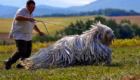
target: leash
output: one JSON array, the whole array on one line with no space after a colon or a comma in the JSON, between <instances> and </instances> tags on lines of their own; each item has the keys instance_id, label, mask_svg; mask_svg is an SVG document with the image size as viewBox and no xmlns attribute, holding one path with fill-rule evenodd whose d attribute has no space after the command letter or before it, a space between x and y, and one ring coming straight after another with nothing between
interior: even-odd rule
<instances>
[{"instance_id":1,"label":"leash","mask_svg":"<svg viewBox=\"0 0 140 80\"><path fill-rule=\"evenodd\" d=\"M50 37L50 35L48 30L46 26L43 21L39 20L34 21L37 23L40 22L43 24L48 34L48 40ZM68 27L67 26L56 24L48 22L44 22L50 24L52 24L58 26L64 27L66 28ZM81 31L85 31L82 29L75 28L71 27L69 27L67 28L73 29L80 30Z\"/></svg>"},{"instance_id":2,"label":"leash","mask_svg":"<svg viewBox=\"0 0 140 80\"><path fill-rule=\"evenodd\" d=\"M52 24L58 26L65 27L66 29L67 26L57 24L48 22L45 22L45 23ZM71 27L69 27L67 28L79 30L81 31L85 31L82 29L75 28ZM39 20L35 21L38 22L42 22L44 25L44 23L43 21Z\"/></svg>"},{"instance_id":3,"label":"leash","mask_svg":"<svg viewBox=\"0 0 140 80\"><path fill-rule=\"evenodd\" d=\"M46 30L48 34L48 37L50 37L49 32L46 26L43 21L36 21L38 20L34 21L37 23L38 22L42 22L42 23L45 27Z\"/></svg>"}]
</instances>

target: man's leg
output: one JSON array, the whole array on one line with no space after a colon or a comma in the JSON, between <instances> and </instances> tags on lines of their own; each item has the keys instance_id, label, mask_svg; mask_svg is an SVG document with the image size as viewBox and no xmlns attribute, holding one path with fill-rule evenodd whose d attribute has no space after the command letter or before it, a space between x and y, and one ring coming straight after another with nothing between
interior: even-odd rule
<instances>
[{"instance_id":1,"label":"man's leg","mask_svg":"<svg viewBox=\"0 0 140 80\"><path fill-rule=\"evenodd\" d=\"M27 48L25 54L22 55L20 60L22 61L23 60L26 58L29 58L31 54L32 48L32 41L27 41ZM23 68L25 66L22 66L20 62L19 63L16 67L19 68Z\"/></svg>"},{"instance_id":2,"label":"man's leg","mask_svg":"<svg viewBox=\"0 0 140 80\"><path fill-rule=\"evenodd\" d=\"M32 48L32 41L28 41L27 44L27 48L25 53L21 58L21 60L24 60L25 58L29 58L31 54Z\"/></svg>"},{"instance_id":3,"label":"man's leg","mask_svg":"<svg viewBox=\"0 0 140 80\"><path fill-rule=\"evenodd\" d=\"M8 59L4 61L5 67L6 69L10 69L12 64L16 62L20 57L26 53L27 46L26 48L27 44L27 41L21 40L15 40L16 42L17 51L13 53L13 55Z\"/></svg>"}]
</instances>

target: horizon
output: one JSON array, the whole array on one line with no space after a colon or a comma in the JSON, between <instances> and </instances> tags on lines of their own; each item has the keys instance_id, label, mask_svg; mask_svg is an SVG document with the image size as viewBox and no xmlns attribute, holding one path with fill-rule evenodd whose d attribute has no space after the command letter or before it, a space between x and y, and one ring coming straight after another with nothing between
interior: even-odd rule
<instances>
[{"instance_id":1,"label":"horizon","mask_svg":"<svg viewBox=\"0 0 140 80\"><path fill-rule=\"evenodd\" d=\"M59 3L57 3L57 0L52 0L54 1L48 0L34 0L36 3L36 8L34 12L34 15L37 16L47 15L56 14L66 14L77 13L84 12L95 11L109 9L107 8L116 9L122 10L125 12L121 15L124 15L124 13L128 13L126 11L130 12L132 16L132 12L133 13L136 15L140 13L139 4L140 1L139 0L131 1L133 0L126 2L128 3L124 3L128 0L87 0L87 2L84 0L80 0L82 1L78 0L77 1L73 0L69 1L60 0ZM14 0L13 2L9 0L1 0L0 7L1 11L0 12L1 12L0 17L14 17L14 16L16 12L19 8L25 7L26 3L27 0L19 0L21 1ZM54 5L56 2L58 5ZM60 4L65 4L60 6L59 6ZM70 5L67 5L67 7L64 5L68 4ZM119 5L124 5L123 7ZM52 4L48 4L50 3L52 2ZM79 1L79 3L77 2ZM8 10L8 14L7 12ZM9 4L10 3L12 4ZM18 6L19 5L21 6ZM100 5L102 6L99 6ZM17 6L19 7L16 7ZM135 13L136 12L138 13Z\"/></svg>"},{"instance_id":2,"label":"horizon","mask_svg":"<svg viewBox=\"0 0 140 80\"><path fill-rule=\"evenodd\" d=\"M54 7L66 8L76 6L83 6L91 3L96 1L98 0L77 0L79 1L75 0L68 1L62 0L57 1L59 0L34 0L36 4L36 6L40 5L44 5ZM26 5L26 0L13 0L15 1L9 0L1 0L0 6L1 5L7 6L20 7L25 7Z\"/></svg>"}]
</instances>

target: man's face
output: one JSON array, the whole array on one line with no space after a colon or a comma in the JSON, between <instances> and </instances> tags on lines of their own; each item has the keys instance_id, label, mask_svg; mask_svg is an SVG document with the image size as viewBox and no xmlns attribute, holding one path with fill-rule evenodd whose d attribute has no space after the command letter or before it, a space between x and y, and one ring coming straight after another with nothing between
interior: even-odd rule
<instances>
[{"instance_id":1,"label":"man's face","mask_svg":"<svg viewBox=\"0 0 140 80\"><path fill-rule=\"evenodd\" d=\"M31 14L33 12L35 8L35 4L32 4L32 3L28 6L27 7Z\"/></svg>"}]
</instances>

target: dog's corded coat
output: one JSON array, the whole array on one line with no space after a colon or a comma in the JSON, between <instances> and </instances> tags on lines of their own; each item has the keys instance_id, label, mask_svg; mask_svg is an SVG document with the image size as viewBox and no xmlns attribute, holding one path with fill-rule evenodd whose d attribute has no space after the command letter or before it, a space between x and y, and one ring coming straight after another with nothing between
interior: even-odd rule
<instances>
[{"instance_id":1,"label":"dog's corded coat","mask_svg":"<svg viewBox=\"0 0 140 80\"><path fill-rule=\"evenodd\" d=\"M59 66L59 67L62 66L74 65L80 63L85 63L92 64L96 62L105 62L105 60L107 64L110 64L111 60L111 55L112 51L109 47L109 45L111 45L114 38L113 30L105 25L104 25L99 22L94 25L90 25L93 27L89 29L91 30L84 31L83 34L79 35L75 35L67 36L57 41L57 42L46 49L41 49L32 57L28 58L23 61L22 60L22 65L24 65L26 69L31 69L42 68L51 67L52 65Z\"/></svg>"}]
</instances>

